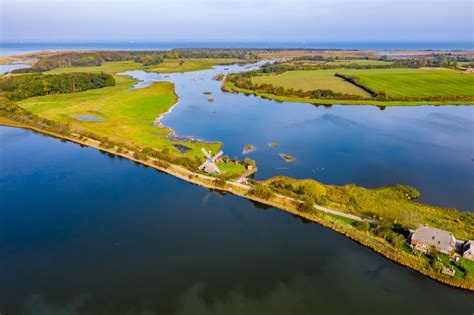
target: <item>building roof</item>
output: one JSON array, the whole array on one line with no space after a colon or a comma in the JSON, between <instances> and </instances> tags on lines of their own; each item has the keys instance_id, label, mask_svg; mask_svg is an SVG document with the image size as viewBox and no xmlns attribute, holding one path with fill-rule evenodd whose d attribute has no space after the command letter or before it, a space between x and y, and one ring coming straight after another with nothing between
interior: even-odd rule
<instances>
[{"instance_id":1,"label":"building roof","mask_svg":"<svg viewBox=\"0 0 474 315\"><path fill-rule=\"evenodd\" d=\"M447 251L451 251L455 249L456 240L451 232L446 231L434 228L427 226L419 226L415 231L411 239L419 242Z\"/></svg>"},{"instance_id":2,"label":"building roof","mask_svg":"<svg viewBox=\"0 0 474 315\"><path fill-rule=\"evenodd\" d=\"M473 255L474 253L474 241L472 240L470 240L466 242L463 247L463 252L468 252L469 255Z\"/></svg>"}]
</instances>

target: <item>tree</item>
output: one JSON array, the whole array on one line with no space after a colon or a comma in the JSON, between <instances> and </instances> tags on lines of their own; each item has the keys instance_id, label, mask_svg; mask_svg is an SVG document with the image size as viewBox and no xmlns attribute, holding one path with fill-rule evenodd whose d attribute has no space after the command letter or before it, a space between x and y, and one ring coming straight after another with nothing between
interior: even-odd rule
<instances>
[{"instance_id":1,"label":"tree","mask_svg":"<svg viewBox=\"0 0 474 315\"><path fill-rule=\"evenodd\" d=\"M437 260L435 260L431 262L431 265L433 269L439 273L443 269L444 265L441 261Z\"/></svg>"},{"instance_id":2,"label":"tree","mask_svg":"<svg viewBox=\"0 0 474 315\"><path fill-rule=\"evenodd\" d=\"M314 211L314 205L315 205L313 200L309 198L305 198L303 202L298 208L299 211L304 212L310 212Z\"/></svg>"}]
</instances>

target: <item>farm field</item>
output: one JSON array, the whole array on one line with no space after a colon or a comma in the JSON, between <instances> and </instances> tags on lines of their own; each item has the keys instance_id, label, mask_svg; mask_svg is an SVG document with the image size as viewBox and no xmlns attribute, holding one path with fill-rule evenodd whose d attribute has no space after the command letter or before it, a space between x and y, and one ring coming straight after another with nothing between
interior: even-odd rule
<instances>
[{"instance_id":1,"label":"farm field","mask_svg":"<svg viewBox=\"0 0 474 315\"><path fill-rule=\"evenodd\" d=\"M70 73L75 72L104 72L112 74L125 71L138 70L142 70L145 68L142 64L131 61L119 61L115 62L105 62L101 64L103 65L98 66L78 67L62 68L58 68L45 72L49 74Z\"/></svg>"},{"instance_id":2,"label":"farm field","mask_svg":"<svg viewBox=\"0 0 474 315\"><path fill-rule=\"evenodd\" d=\"M277 75L273 75L254 77L253 81L258 84L265 83L270 83L276 86L282 86L288 88L307 90L322 89L332 89L333 91L360 95L367 95L365 92L349 83L342 80L335 80L334 74L339 73L356 77L364 85L377 92L383 91L389 96L417 96L421 97L438 96L474 96L474 75L462 74L455 70L438 68L434 69L422 68L418 69L400 68L394 68L392 69L336 69L324 70L290 71Z\"/></svg>"},{"instance_id":3,"label":"farm field","mask_svg":"<svg viewBox=\"0 0 474 315\"><path fill-rule=\"evenodd\" d=\"M327 89L342 93L360 95L366 97L370 96L367 92L352 84L345 81L341 78L334 76L335 70L325 71L327 70L310 70L306 71L290 71L276 75L271 75L259 76L252 78L253 84L259 84L268 83L278 87L284 87L290 89L301 90L306 91L318 89Z\"/></svg>"},{"instance_id":4,"label":"farm field","mask_svg":"<svg viewBox=\"0 0 474 315\"><path fill-rule=\"evenodd\" d=\"M144 70L150 72L170 73L177 72L185 72L209 69L213 66L244 61L239 59L209 58L201 58L199 59L183 59L184 63L180 65L180 59L165 59L163 63L156 65L146 67L139 63L132 61L105 62L99 66L80 67L60 68L55 69L45 72L46 73L55 74L77 72L99 72L116 73L134 70Z\"/></svg>"},{"instance_id":5,"label":"farm field","mask_svg":"<svg viewBox=\"0 0 474 315\"><path fill-rule=\"evenodd\" d=\"M136 81L130 78L122 76L115 76L116 86L86 91L77 93L43 96L26 99L17 103L20 106L36 115L68 124L76 130L87 131L118 141L126 142L144 147L158 148L162 150L167 148L172 152L181 154L172 144L181 144L193 149L181 155L202 157L201 147L215 152L221 147L219 143L208 144L187 142L175 142L167 139L166 135L170 134L170 130L152 125L154 121L176 103L177 98L174 92L174 85L166 82L157 82L146 88L127 91ZM101 121L80 120L72 115L82 115L102 119Z\"/></svg>"},{"instance_id":6,"label":"farm field","mask_svg":"<svg viewBox=\"0 0 474 315\"><path fill-rule=\"evenodd\" d=\"M325 64L332 65L339 65L343 66L352 64L365 65L390 65L394 63L390 61L376 60L344 60L342 61L338 61L328 62Z\"/></svg>"},{"instance_id":7,"label":"farm field","mask_svg":"<svg viewBox=\"0 0 474 315\"><path fill-rule=\"evenodd\" d=\"M448 69L420 69L415 73L411 73L407 74L403 73L367 74L355 75L359 77L359 82L377 92L385 91L388 96L409 96L418 97L441 96L474 96L474 75L468 74L460 74L459 71Z\"/></svg>"},{"instance_id":8,"label":"farm field","mask_svg":"<svg viewBox=\"0 0 474 315\"><path fill-rule=\"evenodd\" d=\"M227 58L190 58L188 59L181 59L185 62L181 65L180 63L180 59L165 59L163 63L153 66L146 67L145 70L148 72L171 73L176 72L185 72L201 70L209 69L216 65L229 64L233 63L242 62L246 60Z\"/></svg>"}]
</instances>

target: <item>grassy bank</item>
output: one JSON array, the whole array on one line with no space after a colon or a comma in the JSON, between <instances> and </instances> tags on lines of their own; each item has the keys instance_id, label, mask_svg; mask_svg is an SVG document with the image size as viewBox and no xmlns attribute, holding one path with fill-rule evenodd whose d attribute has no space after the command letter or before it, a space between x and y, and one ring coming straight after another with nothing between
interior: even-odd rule
<instances>
[{"instance_id":1,"label":"grassy bank","mask_svg":"<svg viewBox=\"0 0 474 315\"><path fill-rule=\"evenodd\" d=\"M165 137L171 134L171 130L153 124L158 117L165 113L178 101L174 91L173 84L165 82L158 82L142 89L128 90L136 81L130 78L122 76L116 76L116 86L76 93L36 97L17 102L19 106L36 115L68 125L74 130L83 133L90 132L114 141L121 141L131 145L156 148L191 158L202 157L201 146L216 153L220 148L220 143L196 143L192 141L171 141ZM102 120L92 121L78 119L76 115L91 116ZM181 154L174 144L181 144L191 149Z\"/></svg>"}]
</instances>

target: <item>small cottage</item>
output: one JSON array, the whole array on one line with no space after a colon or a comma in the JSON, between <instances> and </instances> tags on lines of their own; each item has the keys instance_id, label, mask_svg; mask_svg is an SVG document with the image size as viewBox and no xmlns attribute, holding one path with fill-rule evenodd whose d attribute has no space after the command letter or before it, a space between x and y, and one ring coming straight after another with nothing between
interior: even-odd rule
<instances>
[{"instance_id":1,"label":"small cottage","mask_svg":"<svg viewBox=\"0 0 474 315\"><path fill-rule=\"evenodd\" d=\"M456 246L456 240L452 233L450 232L434 228L427 226L419 226L412 235L411 239L411 243L415 249L421 252L426 253L430 248L434 248L435 250L446 254L451 255L455 252Z\"/></svg>"},{"instance_id":2,"label":"small cottage","mask_svg":"<svg viewBox=\"0 0 474 315\"><path fill-rule=\"evenodd\" d=\"M463 246L463 258L474 260L474 241L472 240L468 240L470 241L466 241Z\"/></svg>"}]
</instances>

